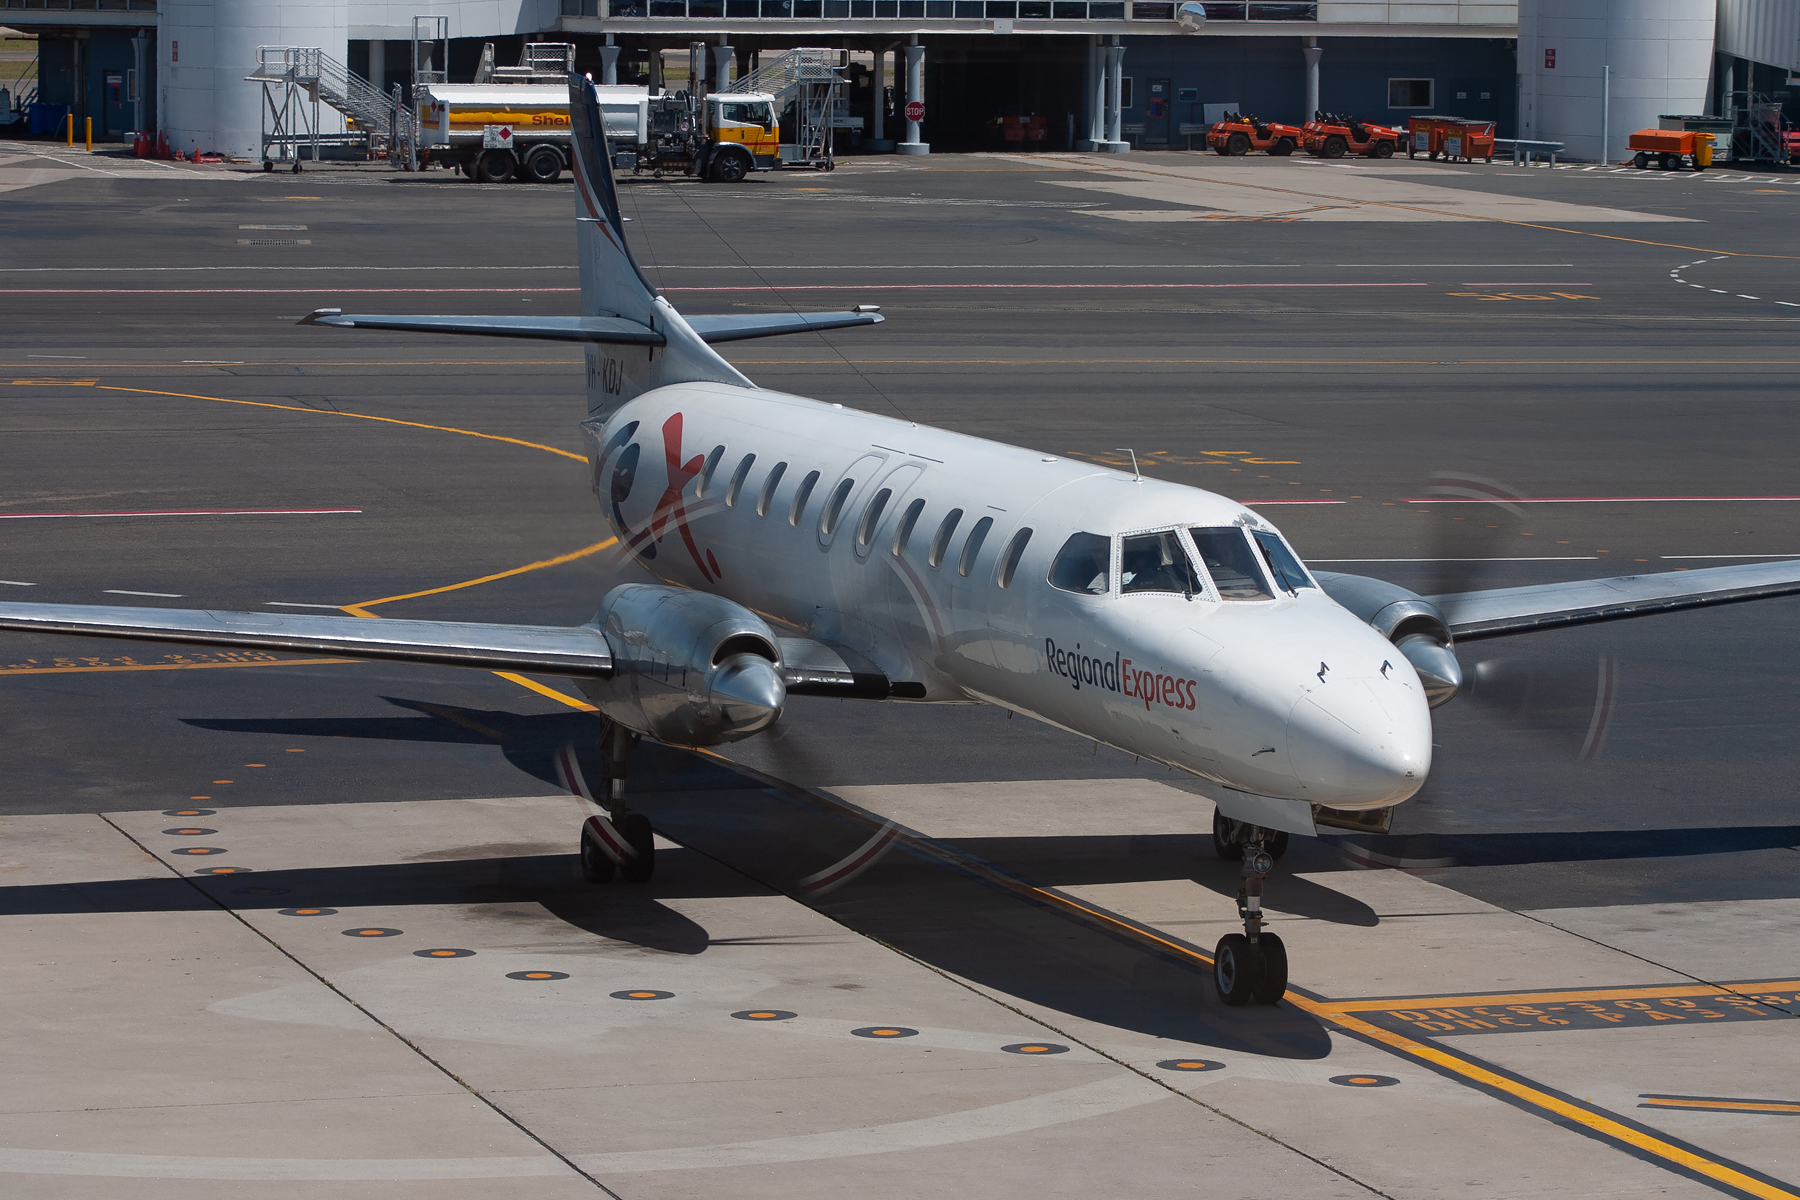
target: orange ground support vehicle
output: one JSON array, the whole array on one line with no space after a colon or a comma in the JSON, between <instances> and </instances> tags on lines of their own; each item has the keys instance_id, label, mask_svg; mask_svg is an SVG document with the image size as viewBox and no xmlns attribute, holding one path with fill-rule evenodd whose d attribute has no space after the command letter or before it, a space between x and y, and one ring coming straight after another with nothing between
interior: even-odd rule
<instances>
[{"instance_id":1,"label":"orange ground support vehicle","mask_svg":"<svg viewBox=\"0 0 1800 1200\"><path fill-rule=\"evenodd\" d=\"M1491 163L1494 154L1495 122L1436 116L1409 117L1408 158L1415 157L1422 151L1433 161L1441 157L1451 160L1460 159L1471 162L1480 157Z\"/></svg>"},{"instance_id":2,"label":"orange ground support vehicle","mask_svg":"<svg viewBox=\"0 0 1800 1200\"><path fill-rule=\"evenodd\" d=\"M1347 153L1376 158L1389 158L1404 144L1406 133L1398 129L1359 121L1354 117L1318 111L1303 130L1302 147L1314 157L1332 158L1341 157Z\"/></svg>"},{"instance_id":3,"label":"orange ground support vehicle","mask_svg":"<svg viewBox=\"0 0 1800 1200\"><path fill-rule=\"evenodd\" d=\"M1712 161L1712 134L1688 130L1670 130L1644 129L1630 135L1627 148L1634 152L1633 165L1639 169L1646 169L1654 158L1663 170L1678 170L1689 163L1697 170L1705 169Z\"/></svg>"},{"instance_id":4,"label":"orange ground support vehicle","mask_svg":"<svg viewBox=\"0 0 1800 1200\"><path fill-rule=\"evenodd\" d=\"M1299 146L1305 131L1300 127L1276 123L1263 123L1253 116L1237 113L1227 113L1222 121L1215 123L1207 133L1206 141L1209 148L1222 155L1241 156L1255 150L1275 156L1291 155Z\"/></svg>"}]
</instances>

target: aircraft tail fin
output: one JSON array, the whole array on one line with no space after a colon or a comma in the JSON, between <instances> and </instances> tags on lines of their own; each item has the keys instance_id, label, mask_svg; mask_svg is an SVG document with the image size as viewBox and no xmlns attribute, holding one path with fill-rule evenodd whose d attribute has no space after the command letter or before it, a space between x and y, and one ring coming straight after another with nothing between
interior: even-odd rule
<instances>
[{"instance_id":1,"label":"aircraft tail fin","mask_svg":"<svg viewBox=\"0 0 1800 1200\"><path fill-rule=\"evenodd\" d=\"M671 384L706 381L749 387L756 386L709 347L672 306L658 294L633 257L626 241L603 123L591 82L572 71L569 76L572 170L575 188L577 236L583 318L616 317L644 326L661 335L663 345L586 343L588 415L604 415L640 393Z\"/></svg>"}]
</instances>

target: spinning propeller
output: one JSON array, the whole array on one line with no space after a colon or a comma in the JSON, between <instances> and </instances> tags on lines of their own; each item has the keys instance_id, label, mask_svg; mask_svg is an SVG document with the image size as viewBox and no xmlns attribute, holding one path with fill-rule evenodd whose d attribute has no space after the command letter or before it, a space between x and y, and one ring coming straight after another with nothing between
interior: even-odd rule
<instances>
[{"instance_id":1,"label":"spinning propeller","mask_svg":"<svg viewBox=\"0 0 1800 1200\"><path fill-rule=\"evenodd\" d=\"M1583 762L1592 761L1602 747L1615 705L1619 666L1611 655L1553 661L1510 656L1475 658L1479 651L1472 643L1451 659L1473 664L1462 668L1454 687L1446 678L1438 688L1426 681L1434 708L1456 697ZM1452 596L1493 587L1494 568L1529 535L1521 493L1497 481L1470 474L1433 473L1423 495L1454 502L1433 510L1432 571L1421 590L1426 597L1437 600L1451 623L1456 621ZM1419 667L1419 658L1404 637L1396 644ZM1450 656L1451 650L1433 645L1439 654Z\"/></svg>"}]
</instances>

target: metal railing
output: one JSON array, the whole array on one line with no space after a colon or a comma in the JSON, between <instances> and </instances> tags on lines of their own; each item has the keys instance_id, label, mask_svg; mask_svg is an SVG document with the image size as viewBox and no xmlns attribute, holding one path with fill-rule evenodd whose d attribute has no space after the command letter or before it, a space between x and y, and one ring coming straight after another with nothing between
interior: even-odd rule
<instances>
[{"instance_id":1,"label":"metal railing","mask_svg":"<svg viewBox=\"0 0 1800 1200\"><path fill-rule=\"evenodd\" d=\"M265 116L275 126L264 130L264 160L271 161L269 149L281 149L280 160L297 159L297 145L312 144L316 161L320 144L363 140L372 156L394 159L397 154L410 152L416 143L415 119L397 92L386 94L317 47L261 46L257 47L257 70L246 79L264 84ZM347 118L347 135L343 139L320 133L316 111L321 102ZM305 121L301 96L312 105L311 119Z\"/></svg>"},{"instance_id":2,"label":"metal railing","mask_svg":"<svg viewBox=\"0 0 1800 1200\"><path fill-rule=\"evenodd\" d=\"M994 20L1118 21L1123 20L1172 21L1177 0L986 0L561 0L562 16L702 20L731 19L788 20ZM1205 0L1208 22L1317 22L1317 2L1250 2L1246 0Z\"/></svg>"}]
</instances>

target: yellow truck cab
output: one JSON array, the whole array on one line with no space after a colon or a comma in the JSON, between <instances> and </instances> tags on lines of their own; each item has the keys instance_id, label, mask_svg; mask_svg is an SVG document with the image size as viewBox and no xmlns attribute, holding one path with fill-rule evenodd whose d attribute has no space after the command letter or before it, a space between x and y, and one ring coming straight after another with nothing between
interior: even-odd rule
<instances>
[{"instance_id":1,"label":"yellow truck cab","mask_svg":"<svg viewBox=\"0 0 1800 1200\"><path fill-rule=\"evenodd\" d=\"M712 93L705 97L708 139L712 142L709 177L725 182L736 182L751 170L772 168L777 164L779 153L779 131L774 112L775 97L766 93L728 93Z\"/></svg>"}]
</instances>

